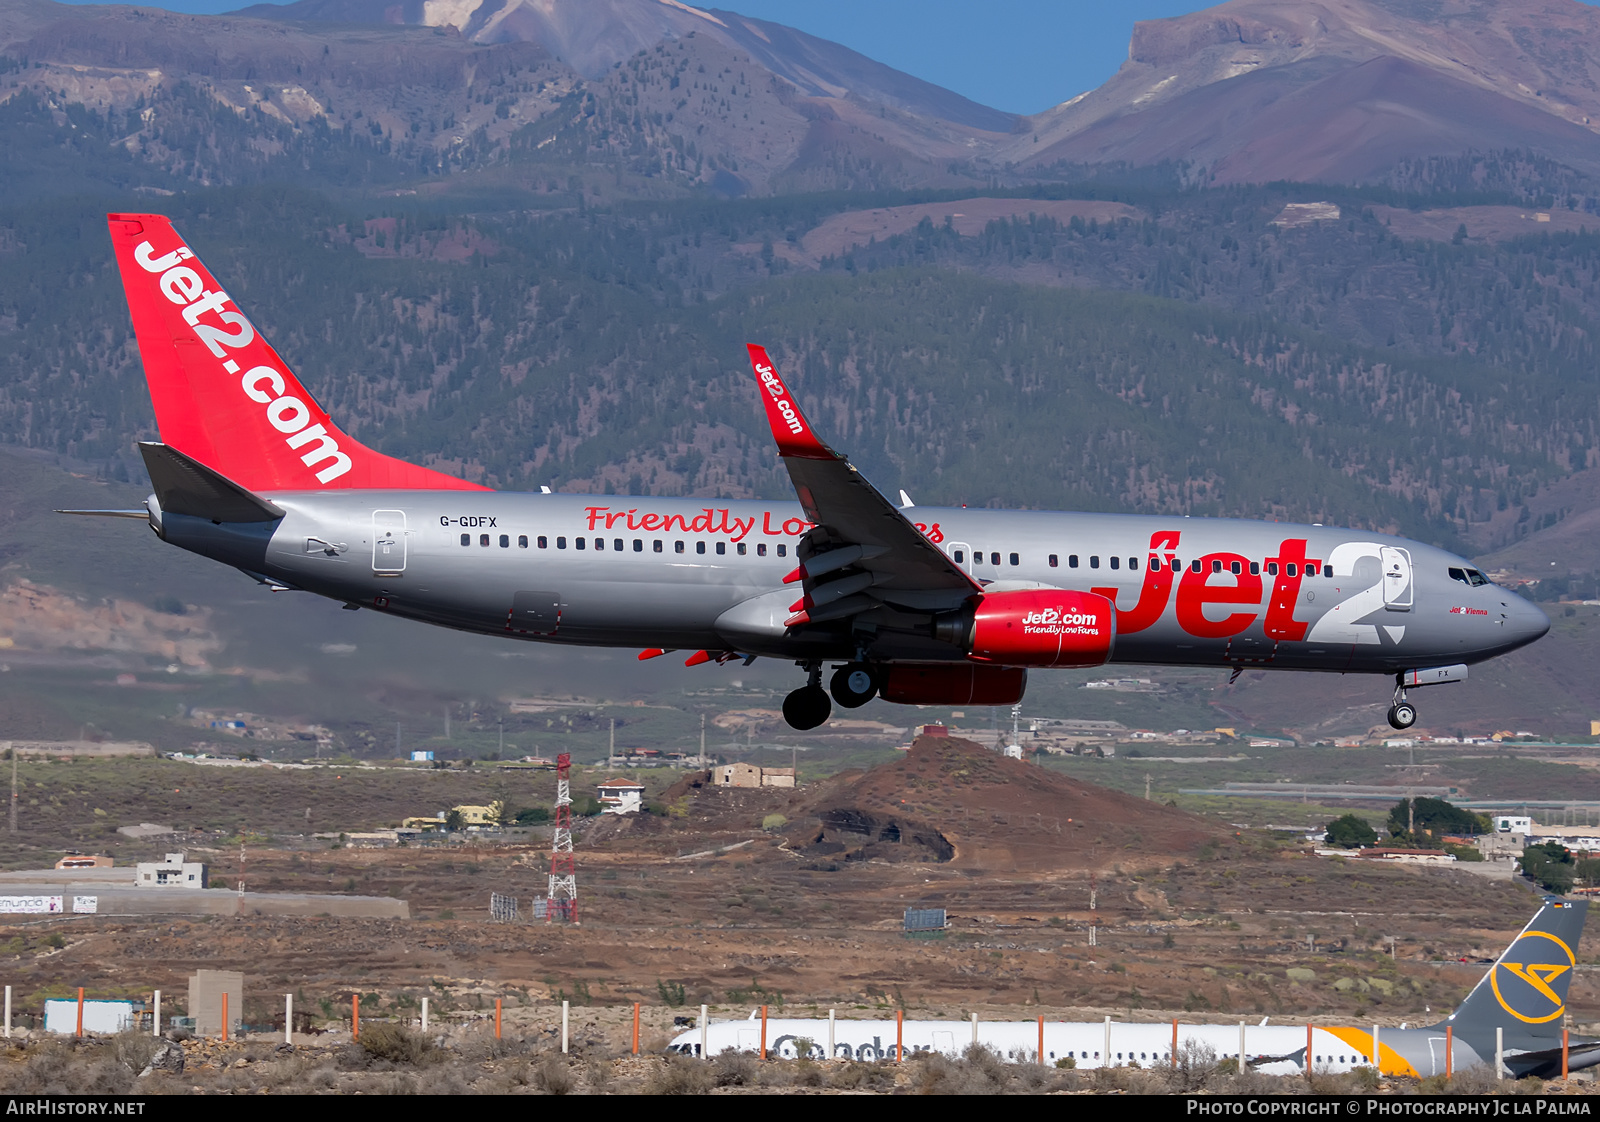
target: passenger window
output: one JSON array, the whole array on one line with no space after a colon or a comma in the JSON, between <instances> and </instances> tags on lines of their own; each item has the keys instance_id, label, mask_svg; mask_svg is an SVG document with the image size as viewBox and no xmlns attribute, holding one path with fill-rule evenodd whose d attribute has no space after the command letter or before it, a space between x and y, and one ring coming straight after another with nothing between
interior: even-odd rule
<instances>
[{"instance_id":1,"label":"passenger window","mask_svg":"<svg viewBox=\"0 0 1600 1122\"><path fill-rule=\"evenodd\" d=\"M1014 552L1009 554L1009 564L1014 567L1020 564L1019 553Z\"/></svg>"},{"instance_id":2,"label":"passenger window","mask_svg":"<svg viewBox=\"0 0 1600 1122\"><path fill-rule=\"evenodd\" d=\"M643 552L643 543L642 539L634 539L633 544L633 552Z\"/></svg>"},{"instance_id":3,"label":"passenger window","mask_svg":"<svg viewBox=\"0 0 1600 1122\"><path fill-rule=\"evenodd\" d=\"M763 557L767 555L767 547L766 543L758 543L756 549L757 557Z\"/></svg>"},{"instance_id":4,"label":"passenger window","mask_svg":"<svg viewBox=\"0 0 1600 1122\"><path fill-rule=\"evenodd\" d=\"M701 541L697 541L695 544L695 550L697 554L704 555L706 551L705 546L705 542Z\"/></svg>"},{"instance_id":5,"label":"passenger window","mask_svg":"<svg viewBox=\"0 0 1600 1122\"><path fill-rule=\"evenodd\" d=\"M1191 561L1190 566L1191 572L1198 575L1202 570L1202 562L1198 558Z\"/></svg>"},{"instance_id":6,"label":"passenger window","mask_svg":"<svg viewBox=\"0 0 1600 1122\"><path fill-rule=\"evenodd\" d=\"M1327 564L1322 567L1322 574L1324 578L1332 578L1333 572L1331 564Z\"/></svg>"},{"instance_id":7,"label":"passenger window","mask_svg":"<svg viewBox=\"0 0 1600 1122\"><path fill-rule=\"evenodd\" d=\"M720 541L715 544L715 552L719 555L726 555L726 543Z\"/></svg>"},{"instance_id":8,"label":"passenger window","mask_svg":"<svg viewBox=\"0 0 1600 1122\"><path fill-rule=\"evenodd\" d=\"M518 535L518 544L519 548L528 548L529 542L527 535Z\"/></svg>"},{"instance_id":9,"label":"passenger window","mask_svg":"<svg viewBox=\"0 0 1600 1122\"><path fill-rule=\"evenodd\" d=\"M1297 575L1297 565L1294 563L1287 563L1285 567L1285 572L1288 577L1293 577Z\"/></svg>"},{"instance_id":10,"label":"passenger window","mask_svg":"<svg viewBox=\"0 0 1600 1122\"><path fill-rule=\"evenodd\" d=\"M567 539L563 536L558 536L556 539L556 549L567 549Z\"/></svg>"},{"instance_id":11,"label":"passenger window","mask_svg":"<svg viewBox=\"0 0 1600 1122\"><path fill-rule=\"evenodd\" d=\"M1055 553L1048 556L1048 565L1053 568L1058 566L1058 557Z\"/></svg>"},{"instance_id":12,"label":"passenger window","mask_svg":"<svg viewBox=\"0 0 1600 1122\"><path fill-rule=\"evenodd\" d=\"M1260 562L1251 561L1249 564L1249 570L1251 575L1259 575L1260 571Z\"/></svg>"},{"instance_id":13,"label":"passenger window","mask_svg":"<svg viewBox=\"0 0 1600 1122\"><path fill-rule=\"evenodd\" d=\"M582 537L579 537L574 539L574 545L577 550L584 550L586 547L586 539Z\"/></svg>"},{"instance_id":14,"label":"passenger window","mask_svg":"<svg viewBox=\"0 0 1600 1122\"><path fill-rule=\"evenodd\" d=\"M652 542L652 552L659 553L663 552L663 542L659 539L654 539Z\"/></svg>"},{"instance_id":15,"label":"passenger window","mask_svg":"<svg viewBox=\"0 0 1600 1122\"><path fill-rule=\"evenodd\" d=\"M1071 568L1075 568L1079 567L1079 559L1078 555L1069 555L1068 560L1068 566Z\"/></svg>"},{"instance_id":16,"label":"passenger window","mask_svg":"<svg viewBox=\"0 0 1600 1122\"><path fill-rule=\"evenodd\" d=\"M1211 565L1211 570L1214 575L1222 571L1222 562L1214 558Z\"/></svg>"},{"instance_id":17,"label":"passenger window","mask_svg":"<svg viewBox=\"0 0 1600 1122\"><path fill-rule=\"evenodd\" d=\"M499 535L499 546L502 548L509 548L510 542L509 535Z\"/></svg>"},{"instance_id":18,"label":"passenger window","mask_svg":"<svg viewBox=\"0 0 1600 1122\"><path fill-rule=\"evenodd\" d=\"M479 543L481 547L488 547L490 544L490 536L487 534L480 535Z\"/></svg>"},{"instance_id":19,"label":"passenger window","mask_svg":"<svg viewBox=\"0 0 1600 1122\"><path fill-rule=\"evenodd\" d=\"M1162 570L1162 560L1158 557L1150 557L1148 564L1148 568L1152 571L1158 572Z\"/></svg>"},{"instance_id":20,"label":"passenger window","mask_svg":"<svg viewBox=\"0 0 1600 1122\"><path fill-rule=\"evenodd\" d=\"M1130 557L1128 560L1128 568L1131 570L1137 570L1139 566L1139 559L1136 557Z\"/></svg>"},{"instance_id":21,"label":"passenger window","mask_svg":"<svg viewBox=\"0 0 1600 1122\"><path fill-rule=\"evenodd\" d=\"M1091 555L1089 559L1089 567L1092 569L1098 569L1100 566L1100 558L1096 555Z\"/></svg>"},{"instance_id":22,"label":"passenger window","mask_svg":"<svg viewBox=\"0 0 1600 1122\"><path fill-rule=\"evenodd\" d=\"M1120 569L1120 558L1116 556L1111 556L1109 560L1110 567L1114 570Z\"/></svg>"},{"instance_id":23,"label":"passenger window","mask_svg":"<svg viewBox=\"0 0 1600 1122\"><path fill-rule=\"evenodd\" d=\"M743 556L747 554L747 544L742 542L737 544L736 549L737 554Z\"/></svg>"},{"instance_id":24,"label":"passenger window","mask_svg":"<svg viewBox=\"0 0 1600 1122\"><path fill-rule=\"evenodd\" d=\"M537 537L536 542L538 548L543 549L548 548L548 541L547 537L542 535Z\"/></svg>"},{"instance_id":25,"label":"passenger window","mask_svg":"<svg viewBox=\"0 0 1600 1122\"><path fill-rule=\"evenodd\" d=\"M992 552L990 555L990 563L998 567L1001 563L1000 553L996 552Z\"/></svg>"},{"instance_id":26,"label":"passenger window","mask_svg":"<svg viewBox=\"0 0 1600 1122\"><path fill-rule=\"evenodd\" d=\"M464 533L460 535L460 544L463 546L469 546L471 541L471 535Z\"/></svg>"},{"instance_id":27,"label":"passenger window","mask_svg":"<svg viewBox=\"0 0 1600 1122\"><path fill-rule=\"evenodd\" d=\"M674 552L680 554L685 553L685 543L681 540L676 540L674 543Z\"/></svg>"},{"instance_id":28,"label":"passenger window","mask_svg":"<svg viewBox=\"0 0 1600 1122\"><path fill-rule=\"evenodd\" d=\"M960 550L955 550L953 553L953 559L957 564L961 564L965 562L964 551Z\"/></svg>"},{"instance_id":29,"label":"passenger window","mask_svg":"<svg viewBox=\"0 0 1600 1122\"><path fill-rule=\"evenodd\" d=\"M1278 575L1279 567L1276 562L1269 562L1266 566L1267 574L1274 576Z\"/></svg>"},{"instance_id":30,"label":"passenger window","mask_svg":"<svg viewBox=\"0 0 1600 1122\"><path fill-rule=\"evenodd\" d=\"M597 537L594 543L594 548L598 551L605 551L605 541L603 538Z\"/></svg>"},{"instance_id":31,"label":"passenger window","mask_svg":"<svg viewBox=\"0 0 1600 1122\"><path fill-rule=\"evenodd\" d=\"M777 557L782 557L786 556L786 544L778 544L776 548Z\"/></svg>"},{"instance_id":32,"label":"passenger window","mask_svg":"<svg viewBox=\"0 0 1600 1122\"><path fill-rule=\"evenodd\" d=\"M1231 562L1229 567L1232 574L1239 575L1242 570L1242 564L1238 561Z\"/></svg>"},{"instance_id":33,"label":"passenger window","mask_svg":"<svg viewBox=\"0 0 1600 1122\"><path fill-rule=\"evenodd\" d=\"M614 551L620 552L624 550L625 546L625 543L623 539L614 539L613 546Z\"/></svg>"}]
</instances>

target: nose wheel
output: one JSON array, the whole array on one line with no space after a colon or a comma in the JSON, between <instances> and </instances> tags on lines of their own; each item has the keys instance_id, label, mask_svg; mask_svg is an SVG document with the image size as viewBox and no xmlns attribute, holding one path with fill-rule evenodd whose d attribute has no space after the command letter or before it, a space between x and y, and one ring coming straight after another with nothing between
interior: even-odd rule
<instances>
[{"instance_id":1,"label":"nose wheel","mask_svg":"<svg viewBox=\"0 0 1600 1122\"><path fill-rule=\"evenodd\" d=\"M827 693L820 684L821 666L819 662L805 663L808 673L808 684L791 692L785 697L782 708L785 720L794 729L803 731L818 727L827 721L831 713L832 704Z\"/></svg>"},{"instance_id":2,"label":"nose wheel","mask_svg":"<svg viewBox=\"0 0 1600 1122\"><path fill-rule=\"evenodd\" d=\"M1393 702L1387 714L1388 723L1397 730L1408 729L1415 724L1417 717L1417 710L1407 699L1407 694L1402 678L1397 681Z\"/></svg>"}]
</instances>

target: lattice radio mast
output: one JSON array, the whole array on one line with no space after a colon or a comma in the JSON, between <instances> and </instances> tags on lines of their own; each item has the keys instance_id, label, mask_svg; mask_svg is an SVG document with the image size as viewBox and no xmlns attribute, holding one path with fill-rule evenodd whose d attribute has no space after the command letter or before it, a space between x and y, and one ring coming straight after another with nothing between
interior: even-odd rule
<instances>
[{"instance_id":1,"label":"lattice radio mast","mask_svg":"<svg viewBox=\"0 0 1600 1122\"><path fill-rule=\"evenodd\" d=\"M557 792L554 807L554 826L551 863L547 896L547 920L577 923L575 862L573 854L570 785L570 753L560 753L557 758Z\"/></svg>"}]
</instances>

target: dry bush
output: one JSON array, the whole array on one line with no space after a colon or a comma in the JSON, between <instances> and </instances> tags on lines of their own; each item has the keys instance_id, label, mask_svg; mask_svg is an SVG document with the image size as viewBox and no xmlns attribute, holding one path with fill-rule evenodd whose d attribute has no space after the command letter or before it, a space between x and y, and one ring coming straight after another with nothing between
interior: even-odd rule
<instances>
[{"instance_id":1,"label":"dry bush","mask_svg":"<svg viewBox=\"0 0 1600 1122\"><path fill-rule=\"evenodd\" d=\"M711 1060L713 1082L717 1086L746 1086L755 1084L757 1061L749 1054L730 1049L725 1050Z\"/></svg>"},{"instance_id":2,"label":"dry bush","mask_svg":"<svg viewBox=\"0 0 1600 1122\"><path fill-rule=\"evenodd\" d=\"M452 1047L461 1058L469 1062L485 1062L517 1055L525 1055L535 1050L536 1046L519 1038L503 1037L498 1039L494 1036L492 1024L485 1023L469 1028Z\"/></svg>"},{"instance_id":3,"label":"dry bush","mask_svg":"<svg viewBox=\"0 0 1600 1122\"><path fill-rule=\"evenodd\" d=\"M92 1095L121 1095L130 1093L137 1073L110 1055L108 1049L88 1047L80 1049L64 1042L50 1041L30 1048L23 1063L10 1065L0 1077L0 1091L17 1094Z\"/></svg>"},{"instance_id":4,"label":"dry bush","mask_svg":"<svg viewBox=\"0 0 1600 1122\"><path fill-rule=\"evenodd\" d=\"M413 1066L432 1060L438 1050L432 1041L418 1032L414 1032L399 1024L377 1023L367 1028L359 1038L359 1046L372 1060L385 1061L390 1064Z\"/></svg>"},{"instance_id":5,"label":"dry bush","mask_svg":"<svg viewBox=\"0 0 1600 1122\"><path fill-rule=\"evenodd\" d=\"M861 1061L850 1061L829 1075L828 1084L832 1088L865 1091L892 1088L894 1084L894 1075L888 1065Z\"/></svg>"},{"instance_id":6,"label":"dry bush","mask_svg":"<svg viewBox=\"0 0 1600 1122\"><path fill-rule=\"evenodd\" d=\"M712 1074L704 1062L681 1055L667 1057L645 1082L643 1093L655 1095L697 1095L707 1093L715 1084Z\"/></svg>"},{"instance_id":7,"label":"dry bush","mask_svg":"<svg viewBox=\"0 0 1600 1122\"><path fill-rule=\"evenodd\" d=\"M112 1036L109 1042L109 1051L112 1058L128 1067L135 1074L142 1072L166 1042L145 1032L125 1031Z\"/></svg>"},{"instance_id":8,"label":"dry bush","mask_svg":"<svg viewBox=\"0 0 1600 1122\"><path fill-rule=\"evenodd\" d=\"M419 1080L410 1073L397 1072L381 1074L363 1082L361 1093L385 1095L414 1095L418 1093Z\"/></svg>"},{"instance_id":9,"label":"dry bush","mask_svg":"<svg viewBox=\"0 0 1600 1122\"><path fill-rule=\"evenodd\" d=\"M256 1074L257 1080L272 1089L290 1093L311 1093L330 1090L337 1086L338 1078L335 1068L327 1060L303 1056L291 1055L263 1067Z\"/></svg>"},{"instance_id":10,"label":"dry bush","mask_svg":"<svg viewBox=\"0 0 1600 1122\"><path fill-rule=\"evenodd\" d=\"M1492 1064L1477 1064L1455 1073L1447 1085L1447 1093L1454 1095L1485 1095L1504 1088L1507 1084L1496 1080Z\"/></svg>"},{"instance_id":11,"label":"dry bush","mask_svg":"<svg viewBox=\"0 0 1600 1122\"><path fill-rule=\"evenodd\" d=\"M440 1064L425 1068L417 1077L417 1094L435 1096L460 1096L470 1093L471 1089L461 1072L452 1064Z\"/></svg>"},{"instance_id":12,"label":"dry bush","mask_svg":"<svg viewBox=\"0 0 1600 1122\"><path fill-rule=\"evenodd\" d=\"M541 1090L550 1095L568 1095L576 1089L577 1079L572 1065L557 1054L547 1054L534 1073L534 1083Z\"/></svg>"},{"instance_id":13,"label":"dry bush","mask_svg":"<svg viewBox=\"0 0 1600 1122\"><path fill-rule=\"evenodd\" d=\"M988 1066L975 1063L965 1059L953 1059L934 1052L919 1064L913 1078L913 1085L919 1093L933 1095L972 1095L1004 1093L1008 1082L996 1082L995 1074Z\"/></svg>"},{"instance_id":14,"label":"dry bush","mask_svg":"<svg viewBox=\"0 0 1600 1122\"><path fill-rule=\"evenodd\" d=\"M1192 1039L1183 1041L1177 1052L1177 1064L1169 1066L1167 1080L1170 1090L1176 1093L1193 1093L1210 1086L1217 1076L1217 1053L1211 1045Z\"/></svg>"},{"instance_id":15,"label":"dry bush","mask_svg":"<svg viewBox=\"0 0 1600 1122\"><path fill-rule=\"evenodd\" d=\"M594 1051L584 1059L584 1079L590 1093L606 1093L613 1081L615 1071L610 1057L599 1051Z\"/></svg>"}]
</instances>

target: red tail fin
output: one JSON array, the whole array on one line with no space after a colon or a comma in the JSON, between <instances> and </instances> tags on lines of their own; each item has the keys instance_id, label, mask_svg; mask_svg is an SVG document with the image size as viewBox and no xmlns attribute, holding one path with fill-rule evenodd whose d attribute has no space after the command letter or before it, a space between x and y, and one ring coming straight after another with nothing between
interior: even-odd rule
<instances>
[{"instance_id":1,"label":"red tail fin","mask_svg":"<svg viewBox=\"0 0 1600 1122\"><path fill-rule=\"evenodd\" d=\"M236 306L163 216L112 214L108 223L163 441L252 491L386 488L403 489L486 490L477 484L376 453L342 432Z\"/></svg>"}]
</instances>

